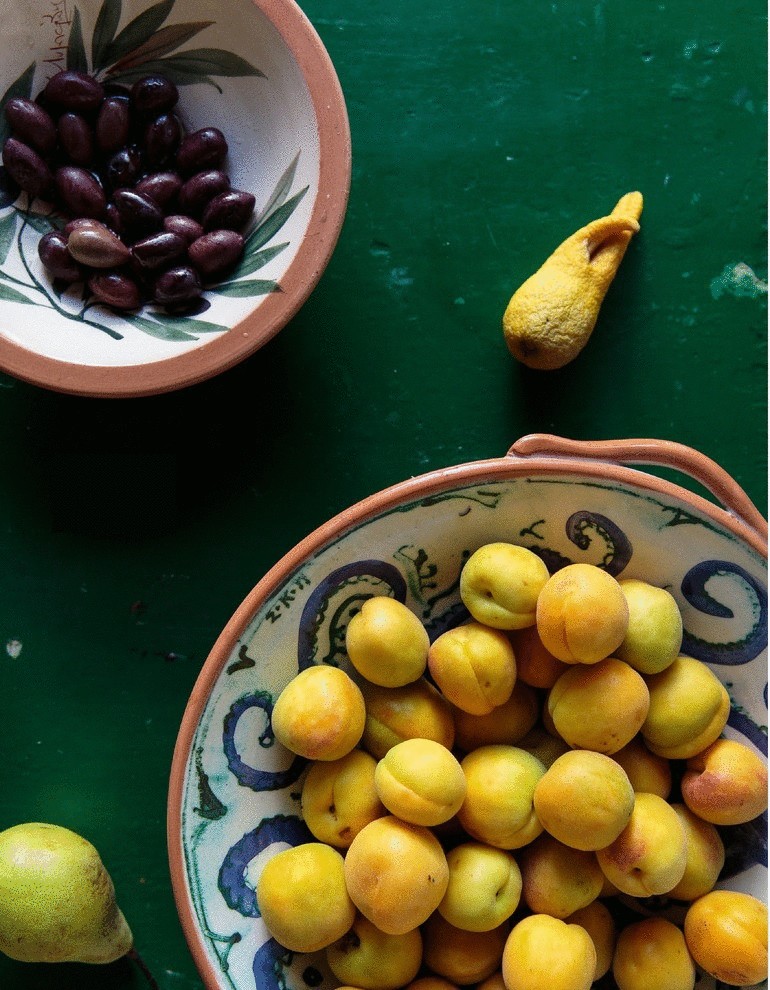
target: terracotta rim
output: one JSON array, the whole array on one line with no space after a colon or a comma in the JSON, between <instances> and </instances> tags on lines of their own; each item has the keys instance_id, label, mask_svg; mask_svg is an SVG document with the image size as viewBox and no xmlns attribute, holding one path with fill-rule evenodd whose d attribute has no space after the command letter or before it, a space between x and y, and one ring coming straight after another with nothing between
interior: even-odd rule
<instances>
[{"instance_id":1,"label":"terracotta rim","mask_svg":"<svg viewBox=\"0 0 770 990\"><path fill-rule=\"evenodd\" d=\"M118 367L82 365L37 354L0 336L0 367L15 378L56 391L92 397L137 397L163 393L199 383L236 365L272 339L300 309L319 280L334 251L343 223L349 194L351 171L351 138L344 96L333 64L317 32L294 0L251 0L273 24L296 59L305 78L319 127L319 188L305 238L281 282L284 291L267 296L258 308L220 337L180 356L145 364Z\"/></svg>"},{"instance_id":2,"label":"terracotta rim","mask_svg":"<svg viewBox=\"0 0 770 990\"><path fill-rule=\"evenodd\" d=\"M184 780L193 738L209 695L235 644L261 605L302 562L348 530L403 503L476 481L505 480L522 476L570 474L629 485L651 495L673 497L687 502L705 516L743 541L761 556L767 558L767 524L737 483L709 458L683 445L663 440L573 441L547 435L533 435L520 439L503 458L470 462L410 478L363 499L317 528L277 562L248 594L220 634L202 668L186 706L174 750L170 774L167 816L167 839L172 886L182 928L195 963L207 990L222 990L202 942L188 896L181 824L181 805ZM719 489L725 509L676 484L618 462L640 462L675 467L712 490ZM751 522L746 521L743 511L756 513Z\"/></svg>"}]
</instances>

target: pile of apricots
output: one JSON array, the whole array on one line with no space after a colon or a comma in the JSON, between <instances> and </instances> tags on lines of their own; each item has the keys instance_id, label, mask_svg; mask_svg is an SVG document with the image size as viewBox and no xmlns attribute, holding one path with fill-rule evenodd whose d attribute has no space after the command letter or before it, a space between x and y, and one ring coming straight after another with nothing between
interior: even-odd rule
<instances>
[{"instance_id":1,"label":"pile of apricots","mask_svg":"<svg viewBox=\"0 0 770 990\"><path fill-rule=\"evenodd\" d=\"M542 559L527 548L497 541L478 548L461 569L460 596L471 618L433 639L410 608L387 595L368 598L347 625L345 645L351 672L325 664L304 669L285 686L273 705L272 728L278 742L311 762L302 786L300 810L315 840L278 852L263 865L256 884L258 906L268 931L285 949L300 953L323 951L330 971L346 990L451 990L472 985L482 990L585 990L610 972L619 990L692 990L701 972L731 986L749 986L767 978L767 906L749 893L716 887L726 861L722 828L750 822L767 810L767 765L751 747L724 734L731 704L728 692L707 664L682 654L682 617L673 595L640 579L618 580L597 565L570 564L550 575Z\"/></svg>"}]
</instances>

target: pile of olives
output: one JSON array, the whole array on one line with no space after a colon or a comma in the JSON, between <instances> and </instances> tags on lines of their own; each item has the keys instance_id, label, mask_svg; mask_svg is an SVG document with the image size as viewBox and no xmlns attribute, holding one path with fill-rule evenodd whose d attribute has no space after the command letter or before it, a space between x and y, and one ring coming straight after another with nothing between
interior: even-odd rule
<instances>
[{"instance_id":1,"label":"pile of olives","mask_svg":"<svg viewBox=\"0 0 770 990\"><path fill-rule=\"evenodd\" d=\"M64 227L45 234L39 242L39 259L52 277L66 284L84 281L95 298L115 310L132 310L152 301L172 311L189 311L199 304L203 287L231 272L244 252L244 230L254 212L254 195L232 187L224 167L229 145L219 128L207 127L187 133L174 110L180 96L174 83L162 74L146 75L130 87L106 86L89 74L63 69L49 80L35 101L15 96L6 103L5 112L11 135L3 144L3 163L11 179L32 198L39 197L54 204L68 220Z\"/></svg>"}]
</instances>

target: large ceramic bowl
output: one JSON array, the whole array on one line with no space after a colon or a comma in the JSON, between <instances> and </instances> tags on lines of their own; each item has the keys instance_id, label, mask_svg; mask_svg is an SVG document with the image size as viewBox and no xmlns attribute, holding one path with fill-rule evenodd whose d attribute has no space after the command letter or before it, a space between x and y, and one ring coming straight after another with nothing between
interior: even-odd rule
<instances>
[{"instance_id":1,"label":"large ceramic bowl","mask_svg":"<svg viewBox=\"0 0 770 990\"><path fill-rule=\"evenodd\" d=\"M552 571L570 562L586 561L623 577L640 577L671 590L681 607L685 630L683 651L710 664L729 689L733 706L726 731L766 755L767 691L767 524L739 487L711 459L671 442L636 440L583 443L536 435L519 440L503 458L460 465L413 478L365 499L319 528L288 553L257 585L233 615L205 663L186 709L173 759L168 818L170 865L180 918L193 955L208 990L270 990L334 985L319 956L291 956L267 934L255 902L254 881L267 855L310 838L297 809L304 763L274 741L269 721L274 699L286 683L308 664L342 662L345 624L367 596L386 593L406 602L425 623L432 637L467 618L458 595L458 575L467 556L482 543L498 540L520 543L540 554ZM724 882L766 898L766 821L730 834ZM716 494L721 506L628 464L666 464L695 478Z\"/></svg>"},{"instance_id":2,"label":"large ceramic bowl","mask_svg":"<svg viewBox=\"0 0 770 990\"><path fill-rule=\"evenodd\" d=\"M317 283L337 242L347 205L351 162L348 120L338 78L321 40L294 0L234 0L213 4L207 0L25 0L5 6L0 105L13 96L35 97L53 74L69 66L93 73L103 82L128 85L144 74L161 72L180 86L179 116L188 130L218 126L229 143L227 169L233 186L255 194L255 223L248 234L245 255L237 268L204 293L205 312L173 319L156 307L120 314L98 304L78 285L64 292L45 274L36 252L40 236L59 222L48 203L18 195L0 168L0 367L14 376L56 390L87 395L126 396L159 393L195 383L233 366L271 339L299 309ZM0 147L9 133L5 116L0 111Z\"/></svg>"}]
</instances>

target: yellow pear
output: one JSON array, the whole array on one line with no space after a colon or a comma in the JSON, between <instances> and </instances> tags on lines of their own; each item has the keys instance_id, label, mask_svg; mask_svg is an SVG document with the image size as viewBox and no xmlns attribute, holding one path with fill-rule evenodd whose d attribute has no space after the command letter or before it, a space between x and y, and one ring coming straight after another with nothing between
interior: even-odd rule
<instances>
[{"instance_id":1,"label":"yellow pear","mask_svg":"<svg viewBox=\"0 0 770 990\"><path fill-rule=\"evenodd\" d=\"M109 963L123 956L133 948L132 932L116 903L113 883L95 847L80 835L61 826L43 823L27 823L13 826L0 833L0 950L10 957L23 962L62 962Z\"/></svg>"},{"instance_id":2,"label":"yellow pear","mask_svg":"<svg viewBox=\"0 0 770 990\"><path fill-rule=\"evenodd\" d=\"M593 221L570 236L557 248L539 269L522 284L512 296L503 315L504 338L511 353L524 364L538 370L559 369L575 358L586 344L595 326L603 300L621 262L632 235L638 231L643 201L640 192L631 192L621 198L610 215Z\"/></svg>"}]
</instances>

